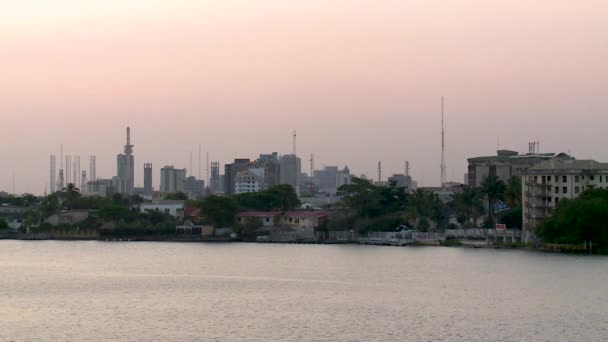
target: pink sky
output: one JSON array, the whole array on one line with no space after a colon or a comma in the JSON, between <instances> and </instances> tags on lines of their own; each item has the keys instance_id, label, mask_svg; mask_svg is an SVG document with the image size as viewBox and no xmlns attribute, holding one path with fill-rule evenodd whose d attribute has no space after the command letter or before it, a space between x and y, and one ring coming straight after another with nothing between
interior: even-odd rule
<instances>
[{"instance_id":1,"label":"pink sky","mask_svg":"<svg viewBox=\"0 0 608 342\"><path fill-rule=\"evenodd\" d=\"M4 139L0 151L0 190L11 191L11 174L15 173L16 191L41 193L48 180L48 155L58 153L62 142L66 154L80 155L86 170L90 153L97 155L98 176L110 177L115 174L115 155L123 150L125 126L131 125L137 166L136 184L142 185L143 162L153 162L156 184L161 165L170 164L186 168L189 151L197 152L199 142L221 164L237 157L256 157L259 153L291 151L291 130L298 130L298 153L305 159L314 152L317 166L348 164L352 171L375 176L376 162L383 161L385 176L403 171L404 160L410 160L413 176L425 185L439 184L440 140L440 96L447 97L447 177L462 182L467 157L494 154L499 136L502 147L525 152L529 140L540 140L543 152L571 151L576 157L608 161L608 95L608 2L604 0L397 0L246 0L236 1L174 0L117 0L95 1L69 0L22 0L3 3L0 15L0 128Z\"/></svg>"}]
</instances>

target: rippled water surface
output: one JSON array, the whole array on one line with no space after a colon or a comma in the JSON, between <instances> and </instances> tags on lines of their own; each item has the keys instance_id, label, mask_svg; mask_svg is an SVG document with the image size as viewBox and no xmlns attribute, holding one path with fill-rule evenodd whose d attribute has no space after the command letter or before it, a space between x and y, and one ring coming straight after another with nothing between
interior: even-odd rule
<instances>
[{"instance_id":1,"label":"rippled water surface","mask_svg":"<svg viewBox=\"0 0 608 342\"><path fill-rule=\"evenodd\" d=\"M251 244L60 242L0 241L0 340L90 340L331 341L600 341L608 339L608 257L572 256L521 251L444 248Z\"/></svg>"}]
</instances>

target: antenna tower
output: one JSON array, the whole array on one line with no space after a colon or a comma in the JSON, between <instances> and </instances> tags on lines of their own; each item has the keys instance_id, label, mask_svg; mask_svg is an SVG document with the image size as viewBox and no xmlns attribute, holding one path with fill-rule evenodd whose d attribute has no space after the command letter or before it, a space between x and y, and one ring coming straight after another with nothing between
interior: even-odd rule
<instances>
[{"instance_id":1,"label":"antenna tower","mask_svg":"<svg viewBox=\"0 0 608 342\"><path fill-rule=\"evenodd\" d=\"M294 130L293 133L293 153L295 157L296 154L296 140L297 136L296 134L296 130Z\"/></svg>"},{"instance_id":2,"label":"antenna tower","mask_svg":"<svg viewBox=\"0 0 608 342\"><path fill-rule=\"evenodd\" d=\"M410 175L410 168L409 161L405 161L405 171L404 175L407 177L411 176Z\"/></svg>"},{"instance_id":3,"label":"antenna tower","mask_svg":"<svg viewBox=\"0 0 608 342\"><path fill-rule=\"evenodd\" d=\"M446 171L445 150L445 141L444 120L444 98L442 95L441 102L441 187L443 187L446 182Z\"/></svg>"},{"instance_id":4,"label":"antenna tower","mask_svg":"<svg viewBox=\"0 0 608 342\"><path fill-rule=\"evenodd\" d=\"M313 179L314 169L314 154L311 154L310 159L310 175L311 179Z\"/></svg>"},{"instance_id":5,"label":"antenna tower","mask_svg":"<svg viewBox=\"0 0 608 342\"><path fill-rule=\"evenodd\" d=\"M382 165L380 160L378 163L378 183L380 183L382 179L381 174L382 176Z\"/></svg>"}]
</instances>

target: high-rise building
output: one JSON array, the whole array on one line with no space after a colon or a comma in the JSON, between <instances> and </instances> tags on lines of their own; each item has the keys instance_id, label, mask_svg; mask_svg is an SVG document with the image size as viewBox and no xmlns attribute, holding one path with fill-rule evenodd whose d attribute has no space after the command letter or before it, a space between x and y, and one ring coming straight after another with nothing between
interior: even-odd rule
<instances>
[{"instance_id":1,"label":"high-rise building","mask_svg":"<svg viewBox=\"0 0 608 342\"><path fill-rule=\"evenodd\" d=\"M471 187L480 187L483 179L488 176L497 176L506 183L512 176L522 176L529 168L554 157L555 153L538 153L538 151L531 151L526 154L520 154L516 151L502 150L498 150L496 156L487 156L471 158L468 159L468 179L467 184Z\"/></svg>"},{"instance_id":2,"label":"high-rise building","mask_svg":"<svg viewBox=\"0 0 608 342\"><path fill-rule=\"evenodd\" d=\"M298 177L301 173L301 159L292 153L287 155L283 155L280 159L279 166L279 184L287 184L291 185L295 189L297 189L299 184Z\"/></svg>"},{"instance_id":3,"label":"high-rise building","mask_svg":"<svg viewBox=\"0 0 608 342\"><path fill-rule=\"evenodd\" d=\"M145 163L144 166L144 196L149 197L153 196L153 190L152 181L153 183L152 174L153 172L151 163Z\"/></svg>"},{"instance_id":4,"label":"high-rise building","mask_svg":"<svg viewBox=\"0 0 608 342\"><path fill-rule=\"evenodd\" d=\"M243 171L249 169L252 165L250 159L235 159L233 164L225 164L224 179L224 194L234 194L235 177L238 172Z\"/></svg>"},{"instance_id":5,"label":"high-rise building","mask_svg":"<svg viewBox=\"0 0 608 342\"><path fill-rule=\"evenodd\" d=\"M56 192L57 187L56 162L56 156L51 154L50 159L50 183L49 181L50 189L50 193L52 193Z\"/></svg>"},{"instance_id":6,"label":"high-rise building","mask_svg":"<svg viewBox=\"0 0 608 342\"><path fill-rule=\"evenodd\" d=\"M84 169L81 174L80 187L79 185L80 191L81 193L85 193L89 190L87 188L88 182L87 177L87 173Z\"/></svg>"},{"instance_id":7,"label":"high-rise building","mask_svg":"<svg viewBox=\"0 0 608 342\"><path fill-rule=\"evenodd\" d=\"M315 185L319 191L324 192L331 193L335 193L338 185L337 184L338 176L340 172L337 166L327 166L320 170L314 170L313 175Z\"/></svg>"},{"instance_id":8,"label":"high-rise building","mask_svg":"<svg viewBox=\"0 0 608 342\"><path fill-rule=\"evenodd\" d=\"M280 184L280 166L279 162L278 153L274 152L271 154L261 154L258 160L254 163L256 168L263 168L263 172L262 191L276 185Z\"/></svg>"},{"instance_id":9,"label":"high-rise building","mask_svg":"<svg viewBox=\"0 0 608 342\"><path fill-rule=\"evenodd\" d=\"M219 193L223 192L223 188L222 184L220 177L220 166L219 162L212 162L211 164L210 185L209 183L210 190L214 193Z\"/></svg>"},{"instance_id":10,"label":"high-rise building","mask_svg":"<svg viewBox=\"0 0 608 342\"><path fill-rule=\"evenodd\" d=\"M71 156L66 156L66 161L64 177L65 177L65 184L66 186L71 183L73 183L71 172Z\"/></svg>"},{"instance_id":11,"label":"high-rise building","mask_svg":"<svg viewBox=\"0 0 608 342\"><path fill-rule=\"evenodd\" d=\"M73 182L76 187L79 188L81 187L80 178L80 156L76 155L74 158L73 171Z\"/></svg>"},{"instance_id":12,"label":"high-rise building","mask_svg":"<svg viewBox=\"0 0 608 342\"><path fill-rule=\"evenodd\" d=\"M202 197L204 194L205 184L204 180L199 180L195 177L194 176L190 176L185 179L184 184L184 192L188 194L190 198L195 199Z\"/></svg>"},{"instance_id":13,"label":"high-rise building","mask_svg":"<svg viewBox=\"0 0 608 342\"><path fill-rule=\"evenodd\" d=\"M65 186L64 173L63 169L59 169L59 174L56 185L56 191L61 191Z\"/></svg>"},{"instance_id":14,"label":"high-rise building","mask_svg":"<svg viewBox=\"0 0 608 342\"><path fill-rule=\"evenodd\" d=\"M124 147L124 153L117 155L117 192L125 194L132 194L134 186L134 166L133 145L131 145L130 134L130 127L127 127L126 131L127 137L126 145Z\"/></svg>"},{"instance_id":15,"label":"high-rise building","mask_svg":"<svg viewBox=\"0 0 608 342\"><path fill-rule=\"evenodd\" d=\"M89 176L91 181L93 181L97 180L96 175L96 156L93 155L89 157L91 158L90 159Z\"/></svg>"},{"instance_id":16,"label":"high-rise building","mask_svg":"<svg viewBox=\"0 0 608 342\"><path fill-rule=\"evenodd\" d=\"M186 169L176 169L172 166L166 166L161 169L160 192L163 193L167 193L184 192L184 182L186 178Z\"/></svg>"},{"instance_id":17,"label":"high-rise building","mask_svg":"<svg viewBox=\"0 0 608 342\"><path fill-rule=\"evenodd\" d=\"M261 190L264 178L258 174L260 173L254 170L248 169L237 173L234 180L235 184L234 189L234 194L248 193L253 192L257 192Z\"/></svg>"}]
</instances>

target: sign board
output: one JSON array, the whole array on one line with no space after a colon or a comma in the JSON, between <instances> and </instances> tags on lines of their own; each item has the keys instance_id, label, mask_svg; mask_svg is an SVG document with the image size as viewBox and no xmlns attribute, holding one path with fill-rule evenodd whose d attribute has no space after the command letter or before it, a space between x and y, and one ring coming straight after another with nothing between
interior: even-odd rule
<instances>
[{"instance_id":1,"label":"sign board","mask_svg":"<svg viewBox=\"0 0 608 342\"><path fill-rule=\"evenodd\" d=\"M496 224L496 229L499 230L506 230L506 225L504 224Z\"/></svg>"}]
</instances>

